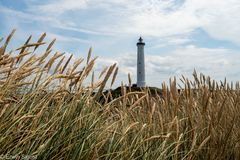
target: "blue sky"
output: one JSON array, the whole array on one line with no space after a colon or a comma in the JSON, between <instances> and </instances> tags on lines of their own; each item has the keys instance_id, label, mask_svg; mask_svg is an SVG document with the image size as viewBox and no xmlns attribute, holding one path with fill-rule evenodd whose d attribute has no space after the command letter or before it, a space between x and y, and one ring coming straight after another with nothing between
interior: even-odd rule
<instances>
[{"instance_id":1,"label":"blue sky","mask_svg":"<svg viewBox=\"0 0 240 160\"><path fill-rule=\"evenodd\" d=\"M140 35L142 35L146 44L145 48L146 66L146 80L148 85L153 86L160 86L163 81L167 81L170 77L175 76L180 77L182 74L190 78L194 69L212 77L217 80L223 80L225 76L230 81L238 81L240 77L240 2L239 0L147 0L47 0L0 0L0 37L6 37L14 27L17 31L9 48L17 48L26 40L29 35L33 35L37 39L41 33L46 32L49 43L53 38L57 38L57 42L54 49L61 52L74 53L75 57L86 57L89 48L93 46L93 55L99 57L95 69L98 71L104 68L104 66L117 62L120 69L116 86L122 82L127 82L127 74L130 73L135 82L136 70L136 42Z\"/></svg>"}]
</instances>

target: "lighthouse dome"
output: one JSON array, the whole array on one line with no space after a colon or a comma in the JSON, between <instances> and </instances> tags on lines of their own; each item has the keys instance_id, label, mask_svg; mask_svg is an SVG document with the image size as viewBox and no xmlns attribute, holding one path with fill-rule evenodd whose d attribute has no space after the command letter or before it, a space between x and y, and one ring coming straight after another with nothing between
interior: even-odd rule
<instances>
[{"instance_id":1,"label":"lighthouse dome","mask_svg":"<svg viewBox=\"0 0 240 160\"><path fill-rule=\"evenodd\" d=\"M138 41L137 45L145 45L145 43L144 43L142 38L141 35Z\"/></svg>"}]
</instances>

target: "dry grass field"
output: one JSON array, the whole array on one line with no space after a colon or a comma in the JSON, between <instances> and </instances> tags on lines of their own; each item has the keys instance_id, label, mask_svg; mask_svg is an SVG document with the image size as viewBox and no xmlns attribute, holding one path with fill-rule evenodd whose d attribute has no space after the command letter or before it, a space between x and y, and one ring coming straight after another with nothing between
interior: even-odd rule
<instances>
[{"instance_id":1,"label":"dry grass field","mask_svg":"<svg viewBox=\"0 0 240 160\"><path fill-rule=\"evenodd\" d=\"M0 158L9 155L29 155L34 156L38 159L114 159L118 160L141 159L158 160L198 159L203 160L240 159L240 89L239 84L218 83L206 76L193 72L193 82L184 77L180 78L184 87L179 91L175 78L167 84L162 84L162 96L152 96L146 88L141 91L126 91L126 87L121 86L121 96L117 98L112 98L111 92L102 96L106 83L113 84L117 76L118 69L115 63L98 75L93 72L96 59L91 57L91 48L86 60L67 57L60 52L52 53L52 47L55 40L47 45L43 42L46 34L42 35L37 42L31 42L31 35L20 48L8 52L6 48L14 33L14 30L7 38L1 39L0 58ZM99 96L108 99L103 103L99 103ZM39 48L44 48L42 53L38 52ZM91 80L85 84L87 78Z\"/></svg>"}]
</instances>

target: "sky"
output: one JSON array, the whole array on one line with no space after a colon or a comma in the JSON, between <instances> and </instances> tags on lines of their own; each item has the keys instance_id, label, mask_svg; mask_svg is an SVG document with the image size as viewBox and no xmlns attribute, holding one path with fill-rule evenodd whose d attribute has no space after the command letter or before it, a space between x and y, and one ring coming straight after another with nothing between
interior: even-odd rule
<instances>
[{"instance_id":1,"label":"sky","mask_svg":"<svg viewBox=\"0 0 240 160\"><path fill-rule=\"evenodd\" d=\"M40 0L0 0L0 37L6 37L15 27L17 30L9 48L17 48L26 41L29 35L33 35L36 40L43 32L47 33L47 42L51 42L52 39L58 39L53 50L64 52L69 55L73 53L75 58L86 57L90 47L93 48L93 56L98 56L96 63L95 70L99 71L108 66L116 62L119 68L119 73L115 85L127 82L129 72L134 83L136 80L136 45L139 35L143 37L145 44L145 58L146 82L148 86L160 87L162 82L168 82L170 78L176 76L178 79L182 75L191 78L194 69L198 72L209 76L218 81L222 80L226 77L228 81L238 81L240 77L240 0Z\"/></svg>"}]
</instances>

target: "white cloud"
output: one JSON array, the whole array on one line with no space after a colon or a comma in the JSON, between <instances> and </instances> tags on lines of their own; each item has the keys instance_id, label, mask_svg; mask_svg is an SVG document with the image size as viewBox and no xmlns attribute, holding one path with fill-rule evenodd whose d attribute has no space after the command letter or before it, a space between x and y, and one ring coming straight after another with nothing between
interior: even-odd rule
<instances>
[{"instance_id":1,"label":"white cloud","mask_svg":"<svg viewBox=\"0 0 240 160\"><path fill-rule=\"evenodd\" d=\"M227 40L240 44L240 28L238 27L240 23L240 16L239 12L240 8L240 1L235 1L231 0L231 1L226 1L217 7L219 9L211 10L213 11L208 14L212 14L216 17L215 18L211 18L210 23L206 23L203 27L210 35L211 36L217 39L226 40ZM227 4L230 2L231 4L232 5Z\"/></svg>"},{"instance_id":2,"label":"white cloud","mask_svg":"<svg viewBox=\"0 0 240 160\"><path fill-rule=\"evenodd\" d=\"M46 3L39 5L30 4L26 13L0 6L0 13L3 13L7 19L6 23L10 26L13 24L18 27L22 26L21 22L38 22L39 28L44 27L45 31L52 37L56 37L60 41L65 42L82 43L86 44L90 43L87 39L91 39L94 45L93 48L101 47L102 48L114 48L114 50L101 49L101 52L111 52L115 53L115 50L119 50L122 46L118 44L125 40L130 40L128 38L141 34L145 37L151 39L153 45L148 48L151 53L146 54L146 67L148 83L153 84L158 84L163 80L167 81L170 76L183 74L190 76L194 68L201 72L212 75L218 79L222 79L225 76L233 80L237 80L238 69L240 65L237 60L240 59L240 53L229 49L205 48L199 48L193 45L182 47L183 45L190 44L193 40L191 36L194 31L199 28L207 33L213 38L220 40L226 40L240 45L240 1L238 0L148 0L69 0L51 1L47 0ZM124 55L115 55L115 57L105 57L102 54L97 63L97 67L99 71L102 65L109 65L117 61L120 68L120 76L125 77L129 72L134 76L136 71L135 62L136 61L135 54L128 54ZM175 50L164 54L156 53L156 49L167 46L174 46L170 49ZM55 33L55 29L63 30L64 34L62 35ZM80 33L84 33L84 37L79 39ZM65 36L67 31L71 32L71 35ZM28 30L25 25L22 30ZM130 48L125 51L134 49Z\"/></svg>"},{"instance_id":3,"label":"white cloud","mask_svg":"<svg viewBox=\"0 0 240 160\"><path fill-rule=\"evenodd\" d=\"M159 86L164 81L168 82L168 78L175 76L180 77L183 75L191 78L194 69L206 75L210 75L213 78L217 80L222 80L226 77L233 81L237 81L239 77L239 73L240 64L238 60L240 59L240 54L234 51L226 49L218 49L200 48L193 46L186 46L175 50L164 55L157 55L145 54L146 78L148 84L155 86ZM127 54L113 58L101 57L102 61L97 61L98 66L109 64L109 65L117 60L120 69L119 76L127 82L127 74L129 73L133 76L133 80L136 81L136 54Z\"/></svg>"},{"instance_id":4,"label":"white cloud","mask_svg":"<svg viewBox=\"0 0 240 160\"><path fill-rule=\"evenodd\" d=\"M75 37L67 36L65 36L57 34L51 33L47 33L48 39L52 39L56 38L58 40L56 41L67 42L73 43L74 42L81 43L90 44L91 42L87 40Z\"/></svg>"},{"instance_id":5,"label":"white cloud","mask_svg":"<svg viewBox=\"0 0 240 160\"><path fill-rule=\"evenodd\" d=\"M183 1L179 0L144 0L146 1L138 0L120 0L116 1L108 0L62 0L58 1L48 1L49 2L38 6L33 4L28 7L29 14L25 13L21 13L20 16L26 19L28 18L38 21L43 21L54 27L91 34L100 35L126 34L131 35L137 35L141 34L144 36L161 37L185 35L190 35L196 28L201 28L214 38L222 40L228 40L240 44L240 28L238 27L240 23L240 16L239 12L240 8L240 1L238 0L187 0ZM19 12L11 13L18 16L19 16ZM9 15L9 11L4 10Z\"/></svg>"},{"instance_id":6,"label":"white cloud","mask_svg":"<svg viewBox=\"0 0 240 160\"><path fill-rule=\"evenodd\" d=\"M52 8L50 7L57 9L54 5L55 4L49 4L49 6L40 7L34 6L33 8L31 4L30 7L29 12L25 12L18 10L16 10L6 7L0 5L0 13L4 14L7 21L5 22L5 26L18 27L20 28L20 23L24 22L25 23L33 23L31 22L38 23L42 23L42 25L49 27L78 32L80 33L84 33L92 35L100 35L107 36L114 35L111 33L105 33L98 31L94 29L89 29L82 27L76 26L78 25L74 22L70 21L59 18L53 15L47 15L52 13L47 11L48 9L46 8ZM61 10L62 13L65 10ZM57 13L52 10L55 14Z\"/></svg>"},{"instance_id":7,"label":"white cloud","mask_svg":"<svg viewBox=\"0 0 240 160\"><path fill-rule=\"evenodd\" d=\"M189 34L197 28L201 28L208 32L210 36L217 39L233 41L234 42L240 44L240 31L239 27L240 21L240 16L239 12L240 8L240 0L234 0L187 0L183 1L179 0L171 0L167 1L163 0L144 0L146 1L138 0L120 0L116 1L108 0L63 0L59 1L54 1L47 4L38 6L36 11L43 15L49 15L58 20L65 19L68 12L70 11L76 16L82 13L77 14L77 12L82 11L89 14L94 11L99 14L93 16L95 19L89 19L86 17L87 20L81 19L80 22L75 22L76 18L71 19L71 17L66 18L70 21L63 26L66 28L76 30L85 26L91 31L103 33L119 34L119 33L136 35L137 34L141 34L145 36L162 37L168 36Z\"/></svg>"},{"instance_id":8,"label":"white cloud","mask_svg":"<svg viewBox=\"0 0 240 160\"><path fill-rule=\"evenodd\" d=\"M89 0L55 0L54 2L50 2L44 5L39 6L35 6L37 7L33 9L36 9L44 13L44 12L50 14L48 13L55 14L61 14L67 11L83 9L84 8L87 6L87 1Z\"/></svg>"}]
</instances>

